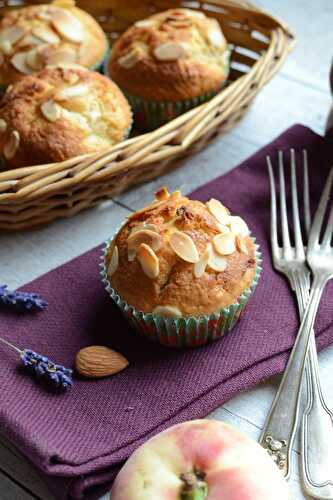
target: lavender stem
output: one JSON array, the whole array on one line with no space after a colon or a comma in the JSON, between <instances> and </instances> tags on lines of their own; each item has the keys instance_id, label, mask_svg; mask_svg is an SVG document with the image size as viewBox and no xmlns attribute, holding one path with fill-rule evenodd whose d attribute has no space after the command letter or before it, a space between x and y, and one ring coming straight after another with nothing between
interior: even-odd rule
<instances>
[{"instance_id":1,"label":"lavender stem","mask_svg":"<svg viewBox=\"0 0 333 500\"><path fill-rule=\"evenodd\" d=\"M16 351L21 355L24 352L6 340L0 337L0 342L15 350Z\"/></svg>"}]
</instances>

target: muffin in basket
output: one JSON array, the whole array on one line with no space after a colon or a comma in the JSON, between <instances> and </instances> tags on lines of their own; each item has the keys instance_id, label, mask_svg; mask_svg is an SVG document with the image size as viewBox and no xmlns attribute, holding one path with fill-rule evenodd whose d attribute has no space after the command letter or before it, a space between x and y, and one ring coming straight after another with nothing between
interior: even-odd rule
<instances>
[{"instance_id":1,"label":"muffin in basket","mask_svg":"<svg viewBox=\"0 0 333 500\"><path fill-rule=\"evenodd\" d=\"M25 75L41 70L47 65L62 62L75 63L94 70L101 65L108 49L108 44L105 34L96 21L87 13L75 7L75 3L70 0L59 0L51 4L33 5L8 11L0 22L0 85L4 87L19 80Z\"/></svg>"},{"instance_id":2,"label":"muffin in basket","mask_svg":"<svg viewBox=\"0 0 333 500\"><path fill-rule=\"evenodd\" d=\"M214 96L221 88L226 81L229 69L229 51L227 43L217 19L207 17L201 12L189 9L171 9L137 22L122 35L113 46L107 68L107 73L127 94L135 113L136 123L140 129L153 129Z\"/></svg>"},{"instance_id":3,"label":"muffin in basket","mask_svg":"<svg viewBox=\"0 0 333 500\"><path fill-rule=\"evenodd\" d=\"M108 292L123 313L141 334L154 341L167 345L180 347L200 345L222 336L233 327L256 285L260 272L260 254L244 220L237 216L233 216L218 200L212 199L206 204L183 197L179 192L169 194L165 187L157 193L157 201L132 215L115 236L106 245L102 267L102 276Z\"/></svg>"},{"instance_id":4,"label":"muffin in basket","mask_svg":"<svg viewBox=\"0 0 333 500\"><path fill-rule=\"evenodd\" d=\"M50 66L36 74L27 76L9 87L0 103L0 153L6 166L14 168L30 165L58 162L72 157L109 148L127 137L131 126L132 118L130 107L125 97L116 85L103 75L78 67L63 66L59 67Z\"/></svg>"}]
</instances>

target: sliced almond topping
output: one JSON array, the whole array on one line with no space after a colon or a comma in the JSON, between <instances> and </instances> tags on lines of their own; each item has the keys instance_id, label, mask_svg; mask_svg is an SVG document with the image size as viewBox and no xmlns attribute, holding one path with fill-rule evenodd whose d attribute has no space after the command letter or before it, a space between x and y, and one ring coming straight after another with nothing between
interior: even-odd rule
<instances>
[{"instance_id":1,"label":"sliced almond topping","mask_svg":"<svg viewBox=\"0 0 333 500\"><path fill-rule=\"evenodd\" d=\"M64 75L64 80L72 85L76 84L80 80L80 76L76 73L71 72L67 73L67 71Z\"/></svg>"},{"instance_id":2,"label":"sliced almond topping","mask_svg":"<svg viewBox=\"0 0 333 500\"><path fill-rule=\"evenodd\" d=\"M0 133L2 133L6 132L7 128L7 124L5 120L4 119L0 119Z\"/></svg>"},{"instance_id":3,"label":"sliced almond topping","mask_svg":"<svg viewBox=\"0 0 333 500\"><path fill-rule=\"evenodd\" d=\"M171 306L158 306L153 310L153 314L159 315L162 316L169 318L177 317L181 317L181 312L177 307Z\"/></svg>"},{"instance_id":4,"label":"sliced almond topping","mask_svg":"<svg viewBox=\"0 0 333 500\"><path fill-rule=\"evenodd\" d=\"M86 98L82 97L74 97L76 98L69 99L65 101L61 101L61 106L71 112L82 113L86 112L88 108L89 104Z\"/></svg>"},{"instance_id":5,"label":"sliced almond topping","mask_svg":"<svg viewBox=\"0 0 333 500\"><path fill-rule=\"evenodd\" d=\"M184 48L181 44L174 42L167 42L154 49L154 54L157 59L161 61L169 61L176 60L182 58L186 56L186 52Z\"/></svg>"},{"instance_id":6,"label":"sliced almond topping","mask_svg":"<svg viewBox=\"0 0 333 500\"><path fill-rule=\"evenodd\" d=\"M15 130L11 132L11 134L9 140L6 144L3 151L5 158L8 160L12 159L15 155L19 147L20 141L20 137L19 133Z\"/></svg>"},{"instance_id":7,"label":"sliced almond topping","mask_svg":"<svg viewBox=\"0 0 333 500\"><path fill-rule=\"evenodd\" d=\"M144 243L142 243L139 247L137 251L137 258L140 263L142 268L144 272L149 278L154 279L159 275L159 260L154 251L149 246Z\"/></svg>"},{"instance_id":8,"label":"sliced almond topping","mask_svg":"<svg viewBox=\"0 0 333 500\"><path fill-rule=\"evenodd\" d=\"M153 224L148 224L144 222L143 224L138 224L140 225L134 226L131 230L131 234L136 233L134 232L140 231L144 229L146 229L152 231L157 232L157 227Z\"/></svg>"},{"instance_id":9,"label":"sliced almond topping","mask_svg":"<svg viewBox=\"0 0 333 500\"><path fill-rule=\"evenodd\" d=\"M48 100L41 105L41 111L44 116L48 121L53 122L60 118L61 112L61 108L52 100Z\"/></svg>"},{"instance_id":10,"label":"sliced almond topping","mask_svg":"<svg viewBox=\"0 0 333 500\"><path fill-rule=\"evenodd\" d=\"M208 264L210 253L209 248L206 248L206 249L200 258L199 262L195 263L194 268L194 275L196 278L200 278L205 273L206 267Z\"/></svg>"},{"instance_id":11,"label":"sliced almond topping","mask_svg":"<svg viewBox=\"0 0 333 500\"><path fill-rule=\"evenodd\" d=\"M227 234L220 234L214 237L213 240L213 246L216 252L221 255L228 255L234 253L236 250L235 240L235 236L231 233Z\"/></svg>"},{"instance_id":12,"label":"sliced almond topping","mask_svg":"<svg viewBox=\"0 0 333 500\"><path fill-rule=\"evenodd\" d=\"M220 222L216 222L216 225L218 229L221 232L219 233L226 234L231 232L231 231L229 227L227 225L219 223Z\"/></svg>"},{"instance_id":13,"label":"sliced almond topping","mask_svg":"<svg viewBox=\"0 0 333 500\"><path fill-rule=\"evenodd\" d=\"M140 20L135 23L135 26L141 28L151 27L155 25L155 21L150 19L142 19L144 20Z\"/></svg>"},{"instance_id":14,"label":"sliced almond topping","mask_svg":"<svg viewBox=\"0 0 333 500\"><path fill-rule=\"evenodd\" d=\"M21 73L26 74L30 74L32 73L31 69L27 64L27 53L25 52L20 52L18 53L17 53L12 57L10 61L14 68Z\"/></svg>"},{"instance_id":15,"label":"sliced almond topping","mask_svg":"<svg viewBox=\"0 0 333 500\"><path fill-rule=\"evenodd\" d=\"M229 226L232 232L236 235L246 236L249 234L249 230L247 225L246 223L241 217L237 216L229 216L228 223Z\"/></svg>"},{"instance_id":16,"label":"sliced almond topping","mask_svg":"<svg viewBox=\"0 0 333 500\"><path fill-rule=\"evenodd\" d=\"M54 27L58 32L61 35L66 39L72 42L77 43L81 43L84 39L84 31L81 22L75 17L68 12L58 9L52 12L52 17L51 21Z\"/></svg>"},{"instance_id":17,"label":"sliced almond topping","mask_svg":"<svg viewBox=\"0 0 333 500\"><path fill-rule=\"evenodd\" d=\"M59 91L55 94L54 99L60 101L70 99L87 95L89 92L89 87L86 85L82 84L78 84L78 85L67 87Z\"/></svg>"},{"instance_id":18,"label":"sliced almond topping","mask_svg":"<svg viewBox=\"0 0 333 500\"><path fill-rule=\"evenodd\" d=\"M167 200L170 196L168 189L164 186L161 188L156 192L155 191L155 196L158 201L163 200Z\"/></svg>"},{"instance_id":19,"label":"sliced almond topping","mask_svg":"<svg viewBox=\"0 0 333 500\"><path fill-rule=\"evenodd\" d=\"M3 54L0 50L0 66L3 64L5 59Z\"/></svg>"},{"instance_id":20,"label":"sliced almond topping","mask_svg":"<svg viewBox=\"0 0 333 500\"><path fill-rule=\"evenodd\" d=\"M10 55L12 53L13 49L13 47L11 43L7 40L0 40L0 48L2 52L6 55Z\"/></svg>"},{"instance_id":21,"label":"sliced almond topping","mask_svg":"<svg viewBox=\"0 0 333 500\"><path fill-rule=\"evenodd\" d=\"M11 45L15 45L23 36L27 34L28 30L27 29L20 26L14 26L6 28L0 32L0 37L1 41L8 41Z\"/></svg>"},{"instance_id":22,"label":"sliced almond topping","mask_svg":"<svg viewBox=\"0 0 333 500\"><path fill-rule=\"evenodd\" d=\"M21 47L38 46L42 44L43 42L40 38L36 37L30 33L23 38L22 38L17 47Z\"/></svg>"},{"instance_id":23,"label":"sliced almond topping","mask_svg":"<svg viewBox=\"0 0 333 500\"><path fill-rule=\"evenodd\" d=\"M225 41L220 25L216 19L210 19L210 27L208 31L208 38L210 42L214 47L218 48L222 48L225 43Z\"/></svg>"},{"instance_id":24,"label":"sliced almond topping","mask_svg":"<svg viewBox=\"0 0 333 500\"><path fill-rule=\"evenodd\" d=\"M129 69L133 67L139 62L141 58L143 53L142 50L141 51L139 47L134 47L126 54L118 60L119 65L125 68L125 69Z\"/></svg>"},{"instance_id":25,"label":"sliced almond topping","mask_svg":"<svg viewBox=\"0 0 333 500\"><path fill-rule=\"evenodd\" d=\"M59 37L55 32L48 28L43 26L38 26L33 29L32 33L37 37L46 42L50 44L57 44L61 41Z\"/></svg>"},{"instance_id":26,"label":"sliced almond topping","mask_svg":"<svg viewBox=\"0 0 333 500\"><path fill-rule=\"evenodd\" d=\"M51 13L47 10L43 9L40 9L36 15L40 20L46 21L50 21L52 16L51 17Z\"/></svg>"},{"instance_id":27,"label":"sliced almond topping","mask_svg":"<svg viewBox=\"0 0 333 500\"><path fill-rule=\"evenodd\" d=\"M68 47L63 47L65 48L60 48L55 52L53 52L47 56L47 64L50 65L57 65L61 62L65 67L65 63L75 63L77 59L77 54L74 48Z\"/></svg>"},{"instance_id":28,"label":"sliced almond topping","mask_svg":"<svg viewBox=\"0 0 333 500\"><path fill-rule=\"evenodd\" d=\"M162 237L157 233L148 229L142 229L131 234L127 240L128 246L128 251L137 251L138 247L143 243L151 247L154 251L158 250L161 246L162 242Z\"/></svg>"},{"instance_id":29,"label":"sliced almond topping","mask_svg":"<svg viewBox=\"0 0 333 500\"><path fill-rule=\"evenodd\" d=\"M36 71L40 70L44 67L44 63L40 53L38 49L33 49L26 53L26 64L32 69Z\"/></svg>"},{"instance_id":30,"label":"sliced almond topping","mask_svg":"<svg viewBox=\"0 0 333 500\"><path fill-rule=\"evenodd\" d=\"M215 252L214 248L210 245L209 250L210 254L208 264L210 268L217 272L222 272L226 269L228 264L226 258L221 256Z\"/></svg>"},{"instance_id":31,"label":"sliced almond topping","mask_svg":"<svg viewBox=\"0 0 333 500\"><path fill-rule=\"evenodd\" d=\"M236 238L236 244L237 248L241 253L248 254L248 251L245 238L239 235L237 235Z\"/></svg>"},{"instance_id":32,"label":"sliced almond topping","mask_svg":"<svg viewBox=\"0 0 333 500\"><path fill-rule=\"evenodd\" d=\"M136 251L134 250L128 250L128 261L131 262L135 260L136 256Z\"/></svg>"},{"instance_id":33,"label":"sliced almond topping","mask_svg":"<svg viewBox=\"0 0 333 500\"><path fill-rule=\"evenodd\" d=\"M191 237L185 233L178 231L176 231L171 234L169 242L171 247L178 256L182 259L187 262L194 263L198 262L200 259L198 251Z\"/></svg>"},{"instance_id":34,"label":"sliced almond topping","mask_svg":"<svg viewBox=\"0 0 333 500\"><path fill-rule=\"evenodd\" d=\"M206 205L211 214L222 224L228 224L228 220L229 214L228 210L225 208L219 200L213 198L207 202Z\"/></svg>"},{"instance_id":35,"label":"sliced almond topping","mask_svg":"<svg viewBox=\"0 0 333 500\"><path fill-rule=\"evenodd\" d=\"M119 264L119 254L118 247L115 245L109 265L108 269L108 273L109 277L113 276L117 269Z\"/></svg>"}]
</instances>

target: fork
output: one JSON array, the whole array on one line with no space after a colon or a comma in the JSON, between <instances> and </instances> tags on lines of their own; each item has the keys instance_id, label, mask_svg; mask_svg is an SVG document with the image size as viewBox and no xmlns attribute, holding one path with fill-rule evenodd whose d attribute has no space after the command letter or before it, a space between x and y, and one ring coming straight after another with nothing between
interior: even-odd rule
<instances>
[{"instance_id":1,"label":"fork","mask_svg":"<svg viewBox=\"0 0 333 500\"><path fill-rule=\"evenodd\" d=\"M303 487L312 496L319 498L333 498L333 492L328 479L319 483L309 473L309 464L314 462L319 467L326 463L330 464L331 455L325 444L325 432L330 432L331 423L326 421L332 417L324 402L320 385L318 363L314 335L310 330L307 338L298 336L283 377L278 391L272 405L261 436L260 442L272 456L286 477L290 476L290 462L292 446L297 428L303 367L308 349L307 367L308 411L309 417L315 401L317 420L313 430L314 418L309 426L310 419L303 420L306 430L303 441L308 443L309 429L315 435L321 454L313 453L313 446L304 452L303 470ZM302 317L309 297L310 279L310 273L307 265L300 224L296 177L295 153L292 149L290 153L291 163L292 206L294 229L294 246L291 245L288 224L283 158L282 151L278 152L279 168L281 224L282 228L282 247L278 246L277 227L277 213L274 176L271 160L267 158L270 181L271 195L271 242L274 267L288 278L291 287L296 293L300 317ZM304 223L308 235L310 227L310 210L307 154L303 150L304 206ZM326 470L326 478L330 477L330 473ZM322 489L325 482L325 491Z\"/></svg>"}]
</instances>

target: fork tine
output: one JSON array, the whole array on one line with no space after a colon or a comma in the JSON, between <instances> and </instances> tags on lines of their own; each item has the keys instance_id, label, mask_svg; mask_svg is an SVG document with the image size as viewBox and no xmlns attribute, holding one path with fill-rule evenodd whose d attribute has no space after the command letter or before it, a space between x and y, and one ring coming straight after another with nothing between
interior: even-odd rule
<instances>
[{"instance_id":1,"label":"fork tine","mask_svg":"<svg viewBox=\"0 0 333 500\"><path fill-rule=\"evenodd\" d=\"M271 159L268 155L266 158L269 176L270 184L271 209L271 244L272 248L273 256L277 254L278 250L277 226L277 215L276 196L275 183L273 170L271 160Z\"/></svg>"},{"instance_id":2,"label":"fork tine","mask_svg":"<svg viewBox=\"0 0 333 500\"><path fill-rule=\"evenodd\" d=\"M292 206L293 218L294 232L294 236L296 251L297 256L304 256L304 250L301 229L300 222L299 209L297 189L296 170L295 152L294 149L291 149L290 152L291 170Z\"/></svg>"},{"instance_id":3,"label":"fork tine","mask_svg":"<svg viewBox=\"0 0 333 500\"><path fill-rule=\"evenodd\" d=\"M279 167L280 192L280 208L281 214L282 236L283 246L285 250L290 250L291 248L288 225L287 210L286 198L285 181L283 163L283 155L282 151L278 151Z\"/></svg>"},{"instance_id":4,"label":"fork tine","mask_svg":"<svg viewBox=\"0 0 333 500\"><path fill-rule=\"evenodd\" d=\"M303 191L304 215L305 227L307 236L309 236L311 224L310 200L309 190L309 186L308 163L308 157L307 152L304 148L303 153Z\"/></svg>"},{"instance_id":5,"label":"fork tine","mask_svg":"<svg viewBox=\"0 0 333 500\"><path fill-rule=\"evenodd\" d=\"M310 232L308 245L309 247L319 243L319 239L322 225L324 217L326 211L327 203L330 197L330 193L333 177L333 168L331 168L330 172L326 181L324 189L318 206ZM329 234L328 232L329 226L328 226L325 232L325 238Z\"/></svg>"}]
</instances>

